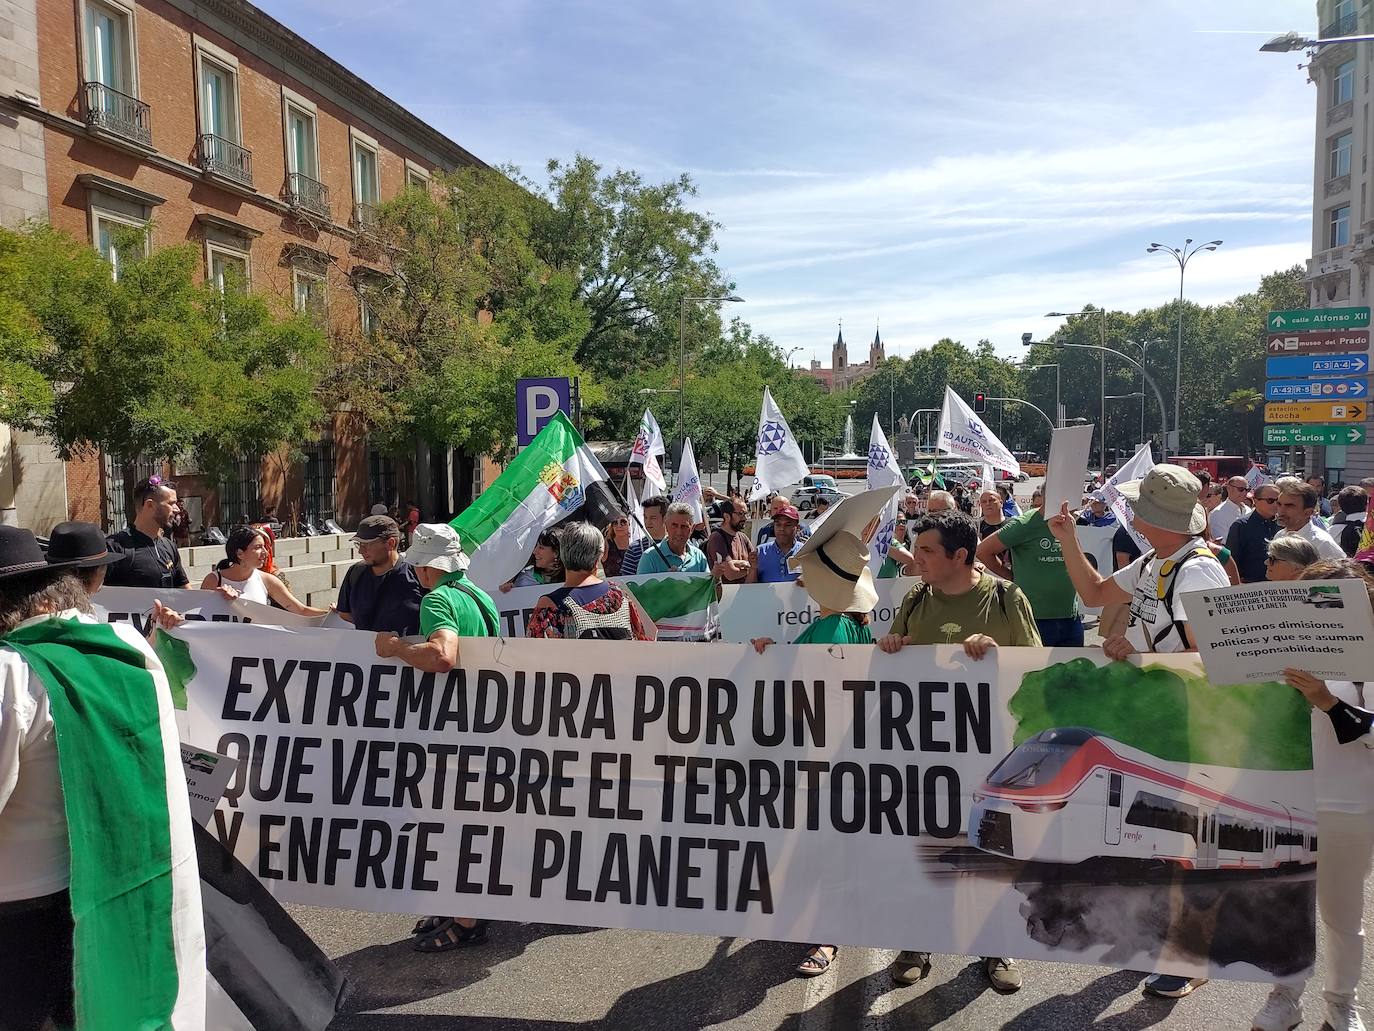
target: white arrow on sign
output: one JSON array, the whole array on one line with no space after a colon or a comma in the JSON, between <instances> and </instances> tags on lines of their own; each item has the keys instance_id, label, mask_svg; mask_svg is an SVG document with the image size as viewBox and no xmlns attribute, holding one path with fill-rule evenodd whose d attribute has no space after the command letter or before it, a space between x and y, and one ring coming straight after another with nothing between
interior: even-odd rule
<instances>
[{"instance_id":1,"label":"white arrow on sign","mask_svg":"<svg viewBox=\"0 0 1374 1031\"><path fill-rule=\"evenodd\" d=\"M1350 390L1356 396L1362 395L1366 390L1366 385L1361 381L1357 380L1352 382Z\"/></svg>"},{"instance_id":2,"label":"white arrow on sign","mask_svg":"<svg viewBox=\"0 0 1374 1031\"><path fill-rule=\"evenodd\" d=\"M1353 361L1353 370L1357 372L1364 371L1367 367L1368 364L1366 359L1362 356L1356 355Z\"/></svg>"},{"instance_id":3,"label":"white arrow on sign","mask_svg":"<svg viewBox=\"0 0 1374 1031\"><path fill-rule=\"evenodd\" d=\"M1363 431L1352 428L1347 431L1349 441L1354 442L1358 441L1362 436Z\"/></svg>"},{"instance_id":4,"label":"white arrow on sign","mask_svg":"<svg viewBox=\"0 0 1374 1031\"><path fill-rule=\"evenodd\" d=\"M1271 325L1276 328L1280 328L1286 325L1286 321L1281 314L1275 314L1271 320Z\"/></svg>"}]
</instances>

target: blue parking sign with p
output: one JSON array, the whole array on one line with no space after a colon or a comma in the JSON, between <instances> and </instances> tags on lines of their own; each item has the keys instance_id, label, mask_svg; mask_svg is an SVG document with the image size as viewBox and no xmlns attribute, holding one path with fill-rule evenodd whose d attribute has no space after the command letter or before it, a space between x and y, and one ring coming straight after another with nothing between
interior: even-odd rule
<instances>
[{"instance_id":1,"label":"blue parking sign with p","mask_svg":"<svg viewBox=\"0 0 1374 1031\"><path fill-rule=\"evenodd\" d=\"M548 421L560 410L571 417L571 380L565 377L552 378L525 378L517 380L516 398L517 414L517 442L519 446L528 445Z\"/></svg>"}]
</instances>

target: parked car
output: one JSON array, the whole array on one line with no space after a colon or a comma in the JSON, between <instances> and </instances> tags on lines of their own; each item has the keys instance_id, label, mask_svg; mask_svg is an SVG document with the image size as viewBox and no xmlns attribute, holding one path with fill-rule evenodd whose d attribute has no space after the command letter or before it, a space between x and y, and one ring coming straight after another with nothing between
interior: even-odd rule
<instances>
[{"instance_id":1,"label":"parked car","mask_svg":"<svg viewBox=\"0 0 1374 1031\"><path fill-rule=\"evenodd\" d=\"M815 497L819 494L825 494L833 503L843 497L833 476L820 474L807 474L791 497L791 503L801 511L807 511L813 507Z\"/></svg>"}]
</instances>

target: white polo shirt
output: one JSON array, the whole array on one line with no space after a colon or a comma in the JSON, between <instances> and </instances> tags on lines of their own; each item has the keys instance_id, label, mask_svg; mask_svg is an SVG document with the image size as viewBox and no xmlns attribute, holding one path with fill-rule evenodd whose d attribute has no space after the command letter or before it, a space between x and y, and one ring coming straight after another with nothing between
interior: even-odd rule
<instances>
[{"instance_id":1,"label":"white polo shirt","mask_svg":"<svg viewBox=\"0 0 1374 1031\"><path fill-rule=\"evenodd\" d=\"M1160 573L1166 563L1175 563L1200 548L1206 551L1206 543L1197 536L1170 555L1162 557L1146 553L1113 575L1112 580L1130 596L1130 621L1125 635L1138 652L1181 652L1187 649L1178 631L1169 630L1152 648L1151 642L1172 623L1185 622L1187 618L1182 596L1189 591L1230 586L1230 580L1224 568L1209 551L1175 567L1171 565L1173 585L1172 600L1172 616L1159 595Z\"/></svg>"},{"instance_id":2,"label":"white polo shirt","mask_svg":"<svg viewBox=\"0 0 1374 1031\"><path fill-rule=\"evenodd\" d=\"M1312 543L1321 559L1343 559L1347 557L1342 549L1329 532L1315 525L1310 519L1303 527L1296 531L1282 530L1278 536L1290 535L1300 537Z\"/></svg>"}]
</instances>

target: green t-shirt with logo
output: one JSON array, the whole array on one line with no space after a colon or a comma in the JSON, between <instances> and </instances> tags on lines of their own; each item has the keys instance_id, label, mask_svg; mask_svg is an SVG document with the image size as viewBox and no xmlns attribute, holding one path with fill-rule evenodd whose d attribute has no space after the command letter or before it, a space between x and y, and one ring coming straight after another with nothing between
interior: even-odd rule
<instances>
[{"instance_id":1,"label":"green t-shirt with logo","mask_svg":"<svg viewBox=\"0 0 1374 1031\"><path fill-rule=\"evenodd\" d=\"M1030 606L1024 594L1013 584L1002 581L991 573L984 573L972 589L961 594L947 595L924 584L918 584L906 595L888 633L905 635L913 645L958 644L974 634L987 634L1003 647L1039 647L1041 641Z\"/></svg>"},{"instance_id":2,"label":"green t-shirt with logo","mask_svg":"<svg viewBox=\"0 0 1374 1031\"><path fill-rule=\"evenodd\" d=\"M465 577L461 570L443 576L435 588L423 597L420 609L420 634L427 639L438 629L446 629L461 637L498 636L491 630L500 626L499 610L488 594ZM461 581L463 588L453 586Z\"/></svg>"},{"instance_id":3,"label":"green t-shirt with logo","mask_svg":"<svg viewBox=\"0 0 1374 1031\"><path fill-rule=\"evenodd\" d=\"M1066 569L1060 542L1053 537L1040 511L1032 510L1022 515L1007 519L995 535L1011 554L1014 582L1025 593L1035 617L1039 619L1070 618L1079 614L1078 599Z\"/></svg>"}]
</instances>

